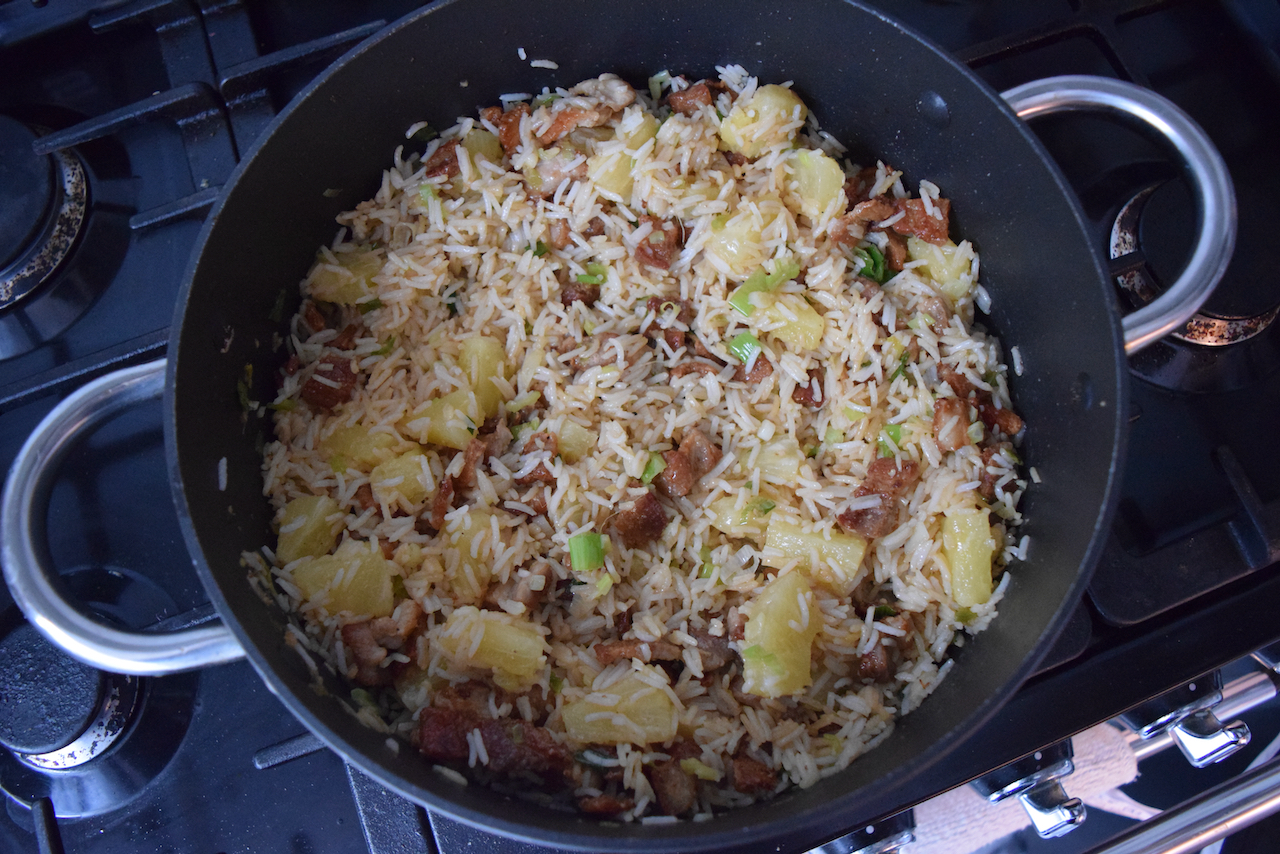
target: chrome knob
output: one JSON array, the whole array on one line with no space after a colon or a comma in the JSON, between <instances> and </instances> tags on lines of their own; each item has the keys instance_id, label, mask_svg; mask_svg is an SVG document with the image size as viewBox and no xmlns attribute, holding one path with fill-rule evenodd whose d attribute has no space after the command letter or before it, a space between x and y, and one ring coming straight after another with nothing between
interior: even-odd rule
<instances>
[{"instance_id":1,"label":"chrome knob","mask_svg":"<svg viewBox=\"0 0 1280 854\"><path fill-rule=\"evenodd\" d=\"M1080 799L1068 797L1060 781L1074 771L1072 743L1068 739L994 771L970 784L991 803L997 803L1012 797L1018 798L1039 836L1048 839L1064 835L1083 823L1087 816L1086 807Z\"/></svg>"},{"instance_id":2,"label":"chrome knob","mask_svg":"<svg viewBox=\"0 0 1280 854\"><path fill-rule=\"evenodd\" d=\"M909 809L859 829L810 850L807 854L896 854L915 841L915 823L913 811Z\"/></svg>"},{"instance_id":3,"label":"chrome knob","mask_svg":"<svg viewBox=\"0 0 1280 854\"><path fill-rule=\"evenodd\" d=\"M1252 736L1246 724L1239 721L1223 724L1212 711L1223 700L1221 672L1214 672L1157 697L1122 715L1122 720L1135 729L1144 741L1167 731L1188 761L1195 767L1202 768L1221 761L1248 744Z\"/></svg>"}]
</instances>

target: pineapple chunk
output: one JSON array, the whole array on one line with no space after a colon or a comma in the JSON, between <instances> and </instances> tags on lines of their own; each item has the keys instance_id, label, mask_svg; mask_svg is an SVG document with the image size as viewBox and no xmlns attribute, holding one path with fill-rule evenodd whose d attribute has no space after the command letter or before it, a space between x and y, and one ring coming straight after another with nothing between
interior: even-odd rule
<instances>
[{"instance_id":1,"label":"pineapple chunk","mask_svg":"<svg viewBox=\"0 0 1280 854\"><path fill-rule=\"evenodd\" d=\"M310 295L321 301L351 305L355 304L372 292L372 279L382 268L384 259L375 251L337 253L337 264L328 264L322 254L308 276Z\"/></svg>"},{"instance_id":2,"label":"pineapple chunk","mask_svg":"<svg viewBox=\"0 0 1280 854\"><path fill-rule=\"evenodd\" d=\"M823 532L805 532L799 525L776 516L770 519L766 535L766 551L762 559L763 565L781 568L799 557L802 567L813 577L839 594L852 592L867 545L866 540L856 534L832 531L828 540ZM812 556L816 552L818 559L817 565L813 563Z\"/></svg>"},{"instance_id":3,"label":"pineapple chunk","mask_svg":"<svg viewBox=\"0 0 1280 854\"><path fill-rule=\"evenodd\" d=\"M285 507L281 521L276 556L279 563L285 565L302 557L316 557L328 554L335 545L341 525L340 519L329 521L340 511L336 502L327 496L304 496L291 500Z\"/></svg>"},{"instance_id":4,"label":"pineapple chunk","mask_svg":"<svg viewBox=\"0 0 1280 854\"><path fill-rule=\"evenodd\" d=\"M790 209L806 217L817 218L842 193L845 177L842 169L836 161L821 151L800 149L791 154L789 158L793 176L788 186L787 202Z\"/></svg>"},{"instance_id":5,"label":"pineapple chunk","mask_svg":"<svg viewBox=\"0 0 1280 854\"><path fill-rule=\"evenodd\" d=\"M435 444L464 451L475 434L477 425L481 423L478 408L471 392L466 389L460 389L440 397L433 399L415 409L398 427L416 438L419 442Z\"/></svg>"},{"instance_id":6,"label":"pineapple chunk","mask_svg":"<svg viewBox=\"0 0 1280 854\"><path fill-rule=\"evenodd\" d=\"M496 379L506 380L505 350L501 342L488 337L472 337L462 342L458 363L468 384L474 391L481 421L496 416L504 399L502 391L492 380Z\"/></svg>"},{"instance_id":7,"label":"pineapple chunk","mask_svg":"<svg viewBox=\"0 0 1280 854\"><path fill-rule=\"evenodd\" d=\"M751 98L738 101L721 123L719 130L721 149L740 153L751 160L759 156L768 148L779 143L790 143L807 116L807 108L799 97L791 90L775 84L769 84L758 88Z\"/></svg>"},{"instance_id":8,"label":"pineapple chunk","mask_svg":"<svg viewBox=\"0 0 1280 854\"><path fill-rule=\"evenodd\" d=\"M811 646L821 624L810 586L802 572L791 572L777 578L766 586L763 592L750 603L743 644L744 680L743 691L757 696L773 698L794 694L806 688L811 682Z\"/></svg>"},{"instance_id":9,"label":"pineapple chunk","mask_svg":"<svg viewBox=\"0 0 1280 854\"><path fill-rule=\"evenodd\" d=\"M801 352L816 349L821 343L825 328L825 320L799 293L774 293L762 292L752 295L752 301L759 309L759 323L769 327L768 333L790 345L792 349Z\"/></svg>"},{"instance_id":10,"label":"pineapple chunk","mask_svg":"<svg viewBox=\"0 0 1280 854\"><path fill-rule=\"evenodd\" d=\"M952 594L958 606L967 607L987 602L992 592L992 565L996 544L989 522L989 509L970 508L948 512L942 522L943 549L950 567Z\"/></svg>"},{"instance_id":11,"label":"pineapple chunk","mask_svg":"<svg viewBox=\"0 0 1280 854\"><path fill-rule=\"evenodd\" d=\"M953 300L959 299L967 294L973 283L972 278L962 279L972 271L973 254L969 251L961 251L957 245L948 240L946 244L936 245L913 236L907 238L907 256L910 261L924 260L922 267L938 285L940 290Z\"/></svg>"},{"instance_id":12,"label":"pineapple chunk","mask_svg":"<svg viewBox=\"0 0 1280 854\"><path fill-rule=\"evenodd\" d=\"M675 737L677 729L677 709L668 694L633 672L625 675L611 685L595 690L583 699L566 703L561 712L569 738L583 744L616 744L620 743L647 744L667 741ZM646 665L643 669L650 677L665 680L664 674L654 666ZM596 702L614 697L618 698L616 702Z\"/></svg>"},{"instance_id":13,"label":"pineapple chunk","mask_svg":"<svg viewBox=\"0 0 1280 854\"><path fill-rule=\"evenodd\" d=\"M596 446L598 439L598 433L583 427L574 422L566 420L560 430L558 438L559 454L564 461L571 464L579 461L591 452Z\"/></svg>"},{"instance_id":14,"label":"pineapple chunk","mask_svg":"<svg viewBox=\"0 0 1280 854\"><path fill-rule=\"evenodd\" d=\"M478 604L488 589L492 573L491 561L495 546L492 540L491 512L485 508L473 507L470 512L447 524L445 534L458 558L457 565L451 563L446 569L446 575L456 601L468 604Z\"/></svg>"},{"instance_id":15,"label":"pineapple chunk","mask_svg":"<svg viewBox=\"0 0 1280 854\"><path fill-rule=\"evenodd\" d=\"M456 609L447 619L438 638L438 645L456 665L492 669L495 683L506 690L517 691L527 687L542 670L546 662L546 643L533 623L499 612L481 611L471 605Z\"/></svg>"},{"instance_id":16,"label":"pineapple chunk","mask_svg":"<svg viewBox=\"0 0 1280 854\"><path fill-rule=\"evenodd\" d=\"M759 470L763 482L793 486L799 476L799 468L805 458L796 439L788 434L764 445L756 456L755 468ZM740 464L746 469L749 456L744 450L740 457Z\"/></svg>"},{"instance_id":17,"label":"pineapple chunk","mask_svg":"<svg viewBox=\"0 0 1280 854\"><path fill-rule=\"evenodd\" d=\"M706 250L722 261L736 278L744 278L762 264L764 257L761 242L763 232L751 213L744 212L733 216L723 215L714 219L705 244Z\"/></svg>"},{"instance_id":18,"label":"pineapple chunk","mask_svg":"<svg viewBox=\"0 0 1280 854\"><path fill-rule=\"evenodd\" d=\"M396 565L382 556L380 549L367 542L347 539L333 554L309 559L298 565L293 572L293 580L306 599L310 600L323 590L329 589L328 611L332 613L344 611L376 617L389 616L394 608L391 576L398 573ZM343 574L335 585L339 570Z\"/></svg>"},{"instance_id":19,"label":"pineapple chunk","mask_svg":"<svg viewBox=\"0 0 1280 854\"><path fill-rule=\"evenodd\" d=\"M329 460L341 460L344 466L356 465L362 469L371 468L389 457L391 451L399 442L398 437L386 432L372 432L365 426L358 424L339 427L319 442L321 454Z\"/></svg>"},{"instance_id":20,"label":"pineapple chunk","mask_svg":"<svg viewBox=\"0 0 1280 854\"><path fill-rule=\"evenodd\" d=\"M727 495L712 501L707 508L711 516L711 525L727 535L736 538L748 538L760 543L764 536L769 512L776 506L772 499L764 497L748 498L741 508L737 507L737 495Z\"/></svg>"},{"instance_id":21,"label":"pineapple chunk","mask_svg":"<svg viewBox=\"0 0 1280 854\"><path fill-rule=\"evenodd\" d=\"M381 505L394 506L399 503L411 508L421 504L426 498L427 489L423 482L423 469L422 464L425 456L418 448L392 458L381 463L374 468L370 476L370 482L375 500Z\"/></svg>"},{"instance_id":22,"label":"pineapple chunk","mask_svg":"<svg viewBox=\"0 0 1280 854\"><path fill-rule=\"evenodd\" d=\"M504 152L497 136L486 130L474 127L462 140L462 145L471 158L474 165L479 157L492 163L501 165Z\"/></svg>"},{"instance_id":23,"label":"pineapple chunk","mask_svg":"<svg viewBox=\"0 0 1280 854\"><path fill-rule=\"evenodd\" d=\"M646 113L637 120L628 115L621 123L617 136L624 144L626 150L588 157L588 177L601 189L625 202L630 200L634 183L635 158L626 152L636 152L646 143L657 135L659 124L655 117Z\"/></svg>"},{"instance_id":24,"label":"pineapple chunk","mask_svg":"<svg viewBox=\"0 0 1280 854\"><path fill-rule=\"evenodd\" d=\"M656 117L648 113L641 112L638 120L632 118L628 109L628 113L619 124L618 138L624 141L629 152L637 152L650 140L655 138L659 132L660 124Z\"/></svg>"}]
</instances>

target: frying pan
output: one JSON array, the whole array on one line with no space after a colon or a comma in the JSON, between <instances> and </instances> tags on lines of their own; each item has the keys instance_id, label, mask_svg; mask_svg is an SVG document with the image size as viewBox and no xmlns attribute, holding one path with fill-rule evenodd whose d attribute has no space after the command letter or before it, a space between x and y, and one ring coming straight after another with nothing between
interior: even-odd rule
<instances>
[{"instance_id":1,"label":"frying pan","mask_svg":"<svg viewBox=\"0 0 1280 854\"><path fill-rule=\"evenodd\" d=\"M71 654L105 670L155 675L246 657L299 719L349 762L405 797L492 831L565 848L588 850L687 851L810 847L895 808L894 788L926 769L998 707L1032 671L1079 600L1109 527L1125 447L1127 354L1186 322L1221 276L1234 244L1234 195L1224 165L1200 129L1175 106L1136 86L1099 78L1052 78L1000 96L935 46L880 13L843 0L805 0L799 3L635 0L626 4L497 0L450 0L410 15L352 50L295 99L241 165L202 229L177 307L168 360L113 373L62 402L33 435L8 477L0 520L6 581L30 621ZM246 419L235 390L252 364L256 399L271 399L270 377L285 359L272 309L283 290L287 317L298 305L297 286L319 246L332 240L335 215L372 195L407 126L424 119L442 128L511 92L532 92L613 71L637 84L663 68L696 79L736 62L764 81L791 81L826 129L851 147L853 160L883 159L904 171L909 184L928 177L953 201L954 233L972 240L982 255L982 279L994 306L984 322L1022 355L1023 375L1011 377L1013 401L1029 427L1020 454L1043 478L1023 499L1030 555L1016 565L998 620L956 653L953 673L878 747L820 784L699 823L619 826L552 810L442 777L408 747L393 753L382 735L360 726L337 698L348 694L336 681L318 693L303 660L284 643L286 616L251 591L240 555L274 541L260 474L263 419ZM77 433L118 409L164 392L165 436L174 497L193 562L224 622L168 635L127 634L97 624L61 599L56 573L47 567L43 508L53 466ZM1186 170L1199 207L1198 240L1185 273L1159 302L1120 322L1107 274L1065 181L1017 114L1032 115L1082 107L1135 116L1163 136ZM521 56L558 62L558 69L533 68Z\"/></svg>"}]
</instances>

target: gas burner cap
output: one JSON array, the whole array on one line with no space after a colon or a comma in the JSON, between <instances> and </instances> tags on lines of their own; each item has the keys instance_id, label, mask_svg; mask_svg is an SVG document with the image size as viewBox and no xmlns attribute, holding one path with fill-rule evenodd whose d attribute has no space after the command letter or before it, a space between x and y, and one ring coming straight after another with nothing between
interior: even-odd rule
<instances>
[{"instance_id":1,"label":"gas burner cap","mask_svg":"<svg viewBox=\"0 0 1280 854\"><path fill-rule=\"evenodd\" d=\"M49 278L70 251L85 224L88 210L88 179L83 165L74 154L60 151L46 157L36 156L30 148L37 132L12 119L0 116L0 226L0 309L15 305Z\"/></svg>"},{"instance_id":2,"label":"gas burner cap","mask_svg":"<svg viewBox=\"0 0 1280 854\"><path fill-rule=\"evenodd\" d=\"M32 146L38 135L25 125L10 118L0 116L0 198L0 269L7 268L30 245L44 225L55 194L55 177L52 159L35 154Z\"/></svg>"},{"instance_id":3,"label":"gas burner cap","mask_svg":"<svg viewBox=\"0 0 1280 854\"><path fill-rule=\"evenodd\" d=\"M57 751L73 743L86 731L97 716L103 700L106 675L70 657L52 645L31 626L25 622L0 640L0 682L4 687L0 694L0 744L19 754L43 754Z\"/></svg>"},{"instance_id":4,"label":"gas burner cap","mask_svg":"<svg viewBox=\"0 0 1280 854\"><path fill-rule=\"evenodd\" d=\"M1217 317L1203 312L1195 314L1185 327L1170 334L1168 338L1209 347L1224 347L1246 341L1264 332L1280 313L1280 305L1250 317L1228 318ZM1112 227L1109 255L1113 261L1130 257L1140 257L1139 226L1144 208L1150 197L1166 182L1160 181L1143 188L1121 207ZM1146 264L1142 263L1115 276L1116 284L1131 298L1136 307L1144 306L1159 296L1160 292Z\"/></svg>"}]
</instances>

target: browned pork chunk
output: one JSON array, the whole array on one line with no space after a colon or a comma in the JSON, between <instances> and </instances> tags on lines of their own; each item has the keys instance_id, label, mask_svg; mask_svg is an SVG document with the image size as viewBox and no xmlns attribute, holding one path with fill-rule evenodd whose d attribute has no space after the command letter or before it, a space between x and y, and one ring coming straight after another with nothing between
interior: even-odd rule
<instances>
[{"instance_id":1,"label":"browned pork chunk","mask_svg":"<svg viewBox=\"0 0 1280 854\"><path fill-rule=\"evenodd\" d=\"M682 815L691 811L696 804L697 791L694 779L682 769L677 759L658 761L646 769L646 775L654 791L659 807L665 815L674 816Z\"/></svg>"},{"instance_id":2,"label":"browned pork chunk","mask_svg":"<svg viewBox=\"0 0 1280 854\"><path fill-rule=\"evenodd\" d=\"M854 491L854 498L879 495L880 503L873 507L844 511L836 518L841 526L868 538L882 537L895 529L899 512L898 501L920 477L919 464L910 460L899 461L893 457L881 457L869 465L866 478Z\"/></svg>"},{"instance_id":3,"label":"browned pork chunk","mask_svg":"<svg viewBox=\"0 0 1280 854\"><path fill-rule=\"evenodd\" d=\"M635 257L640 263L667 270L683 245L683 228L679 220L663 219L646 214L642 214L639 219L641 225L647 223L652 226L652 230L636 244Z\"/></svg>"},{"instance_id":4,"label":"browned pork chunk","mask_svg":"<svg viewBox=\"0 0 1280 854\"><path fill-rule=\"evenodd\" d=\"M627 548L640 548L658 538L666 527L667 521L666 513L661 504L651 493L646 493L616 514L612 524Z\"/></svg>"},{"instance_id":5,"label":"browned pork chunk","mask_svg":"<svg viewBox=\"0 0 1280 854\"><path fill-rule=\"evenodd\" d=\"M742 793L755 796L771 793L777 786L778 780L776 773L765 764L749 756L743 755L734 756L731 764L734 789Z\"/></svg>"},{"instance_id":6,"label":"browned pork chunk","mask_svg":"<svg viewBox=\"0 0 1280 854\"><path fill-rule=\"evenodd\" d=\"M686 115L694 115L704 106L710 105L713 100L710 90L705 82L699 82L682 91L673 92L669 95L668 102L673 111Z\"/></svg>"},{"instance_id":7,"label":"browned pork chunk","mask_svg":"<svg viewBox=\"0 0 1280 854\"><path fill-rule=\"evenodd\" d=\"M349 357L334 355L326 355L319 360L310 378L303 384L300 395L304 401L320 409L331 410L354 397L358 374L352 369Z\"/></svg>"},{"instance_id":8,"label":"browned pork chunk","mask_svg":"<svg viewBox=\"0 0 1280 854\"><path fill-rule=\"evenodd\" d=\"M597 643L592 649L596 658L602 666L607 666L622 658L637 659L643 661L676 661L681 659L681 649L676 645L666 641L647 642L636 639L622 639Z\"/></svg>"}]
</instances>

